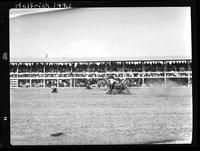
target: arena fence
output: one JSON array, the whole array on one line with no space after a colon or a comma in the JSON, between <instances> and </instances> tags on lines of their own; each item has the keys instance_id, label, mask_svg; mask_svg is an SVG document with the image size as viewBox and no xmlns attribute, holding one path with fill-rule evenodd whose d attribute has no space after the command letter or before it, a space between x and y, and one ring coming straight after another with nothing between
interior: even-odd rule
<instances>
[{"instance_id":1,"label":"arena fence","mask_svg":"<svg viewBox=\"0 0 200 151\"><path fill-rule=\"evenodd\" d=\"M58 88L59 87L86 87L87 83L88 80L92 86L96 86L97 85L97 81L101 80L105 77L111 75L113 75L116 79L118 78L125 77L129 82L128 86L133 87L140 87L149 86L160 85L165 86L169 85L178 86L188 86L191 84L192 80L192 71L186 71L178 72L173 71L169 72L71 72L53 73L39 72L35 72L29 73L31 72L23 73L10 73L10 87L12 88L27 87L51 87L52 84L56 84Z\"/></svg>"}]
</instances>

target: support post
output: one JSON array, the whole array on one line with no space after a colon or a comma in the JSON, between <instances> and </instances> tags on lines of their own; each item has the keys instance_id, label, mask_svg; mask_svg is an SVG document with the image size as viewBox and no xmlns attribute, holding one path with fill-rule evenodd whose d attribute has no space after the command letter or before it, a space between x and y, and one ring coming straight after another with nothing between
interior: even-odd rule
<instances>
[{"instance_id":1,"label":"support post","mask_svg":"<svg viewBox=\"0 0 200 151\"><path fill-rule=\"evenodd\" d=\"M144 70L142 73L142 86L144 86Z\"/></svg>"},{"instance_id":2,"label":"support post","mask_svg":"<svg viewBox=\"0 0 200 151\"><path fill-rule=\"evenodd\" d=\"M108 69L107 68L107 62L105 62L105 71L106 73Z\"/></svg>"},{"instance_id":3,"label":"support post","mask_svg":"<svg viewBox=\"0 0 200 151\"><path fill-rule=\"evenodd\" d=\"M45 82L45 78L44 76L43 82L43 86L45 89L46 85Z\"/></svg>"},{"instance_id":4,"label":"support post","mask_svg":"<svg viewBox=\"0 0 200 151\"><path fill-rule=\"evenodd\" d=\"M105 62L105 75L107 78L107 69L108 71L107 66L107 62Z\"/></svg>"},{"instance_id":5,"label":"support post","mask_svg":"<svg viewBox=\"0 0 200 151\"><path fill-rule=\"evenodd\" d=\"M44 64L43 75L44 77L43 82L43 86L45 89L45 63Z\"/></svg>"},{"instance_id":6,"label":"support post","mask_svg":"<svg viewBox=\"0 0 200 151\"><path fill-rule=\"evenodd\" d=\"M17 74L17 87L19 87L19 83L18 74L18 62L17 65L17 72L16 70Z\"/></svg>"},{"instance_id":7,"label":"support post","mask_svg":"<svg viewBox=\"0 0 200 151\"><path fill-rule=\"evenodd\" d=\"M30 63L30 74L32 71L32 63Z\"/></svg>"},{"instance_id":8,"label":"support post","mask_svg":"<svg viewBox=\"0 0 200 151\"><path fill-rule=\"evenodd\" d=\"M163 70L165 73L166 69L166 63L167 62L163 61Z\"/></svg>"},{"instance_id":9,"label":"support post","mask_svg":"<svg viewBox=\"0 0 200 151\"><path fill-rule=\"evenodd\" d=\"M72 87L72 78L70 78L70 87Z\"/></svg>"},{"instance_id":10,"label":"support post","mask_svg":"<svg viewBox=\"0 0 200 151\"><path fill-rule=\"evenodd\" d=\"M75 87L76 79L74 79L73 82L73 87Z\"/></svg>"},{"instance_id":11,"label":"support post","mask_svg":"<svg viewBox=\"0 0 200 151\"><path fill-rule=\"evenodd\" d=\"M91 63L87 62L87 72L89 72L90 68L89 69L90 64Z\"/></svg>"},{"instance_id":12,"label":"support post","mask_svg":"<svg viewBox=\"0 0 200 151\"><path fill-rule=\"evenodd\" d=\"M163 66L164 78L164 85L166 88L166 61L163 61Z\"/></svg>"},{"instance_id":13,"label":"support post","mask_svg":"<svg viewBox=\"0 0 200 151\"><path fill-rule=\"evenodd\" d=\"M142 86L144 86L144 78L145 70L144 61L141 62L142 66Z\"/></svg>"},{"instance_id":14,"label":"support post","mask_svg":"<svg viewBox=\"0 0 200 151\"><path fill-rule=\"evenodd\" d=\"M71 66L71 72L73 72L73 68L74 64L72 61Z\"/></svg>"},{"instance_id":15,"label":"support post","mask_svg":"<svg viewBox=\"0 0 200 151\"><path fill-rule=\"evenodd\" d=\"M17 65L17 72L16 70L17 74L17 79L18 77L18 62Z\"/></svg>"},{"instance_id":16,"label":"support post","mask_svg":"<svg viewBox=\"0 0 200 151\"><path fill-rule=\"evenodd\" d=\"M121 62L123 63L123 68L122 69L124 73L125 70L125 62Z\"/></svg>"},{"instance_id":17,"label":"support post","mask_svg":"<svg viewBox=\"0 0 200 151\"><path fill-rule=\"evenodd\" d=\"M57 74L58 72L58 63L56 63L57 67L56 65Z\"/></svg>"},{"instance_id":18,"label":"support post","mask_svg":"<svg viewBox=\"0 0 200 151\"><path fill-rule=\"evenodd\" d=\"M142 71L145 72L145 68L144 61L140 62L142 63Z\"/></svg>"}]
</instances>

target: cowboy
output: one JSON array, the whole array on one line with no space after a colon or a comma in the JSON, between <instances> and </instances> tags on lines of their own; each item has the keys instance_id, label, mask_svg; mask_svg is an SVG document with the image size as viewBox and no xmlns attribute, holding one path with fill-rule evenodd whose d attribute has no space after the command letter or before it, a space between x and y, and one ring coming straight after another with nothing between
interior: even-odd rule
<instances>
[{"instance_id":1,"label":"cowboy","mask_svg":"<svg viewBox=\"0 0 200 151\"><path fill-rule=\"evenodd\" d=\"M109 78L110 86L110 87L111 92L114 87L114 84L118 82L114 79L114 76L111 76L110 80Z\"/></svg>"}]
</instances>

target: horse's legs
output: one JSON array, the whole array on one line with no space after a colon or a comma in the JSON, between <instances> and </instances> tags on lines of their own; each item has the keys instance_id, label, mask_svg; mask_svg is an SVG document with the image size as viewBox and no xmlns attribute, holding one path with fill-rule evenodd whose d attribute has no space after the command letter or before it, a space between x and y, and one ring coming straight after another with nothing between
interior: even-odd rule
<instances>
[{"instance_id":1,"label":"horse's legs","mask_svg":"<svg viewBox=\"0 0 200 151\"><path fill-rule=\"evenodd\" d=\"M110 91L110 88L106 93L107 95Z\"/></svg>"},{"instance_id":2,"label":"horse's legs","mask_svg":"<svg viewBox=\"0 0 200 151\"><path fill-rule=\"evenodd\" d=\"M111 86L109 86L109 89L106 94L109 94L107 93L111 94Z\"/></svg>"},{"instance_id":3,"label":"horse's legs","mask_svg":"<svg viewBox=\"0 0 200 151\"><path fill-rule=\"evenodd\" d=\"M110 88L108 92L107 93L107 94L111 94L112 93L112 89Z\"/></svg>"},{"instance_id":4,"label":"horse's legs","mask_svg":"<svg viewBox=\"0 0 200 151\"><path fill-rule=\"evenodd\" d=\"M109 87L109 89L106 94L111 94L113 89L111 84Z\"/></svg>"},{"instance_id":5,"label":"horse's legs","mask_svg":"<svg viewBox=\"0 0 200 151\"><path fill-rule=\"evenodd\" d=\"M105 94L111 94L112 92L112 90L110 90Z\"/></svg>"},{"instance_id":6,"label":"horse's legs","mask_svg":"<svg viewBox=\"0 0 200 151\"><path fill-rule=\"evenodd\" d=\"M110 94L111 94L114 88L114 84L116 83L113 83L110 87Z\"/></svg>"}]
</instances>

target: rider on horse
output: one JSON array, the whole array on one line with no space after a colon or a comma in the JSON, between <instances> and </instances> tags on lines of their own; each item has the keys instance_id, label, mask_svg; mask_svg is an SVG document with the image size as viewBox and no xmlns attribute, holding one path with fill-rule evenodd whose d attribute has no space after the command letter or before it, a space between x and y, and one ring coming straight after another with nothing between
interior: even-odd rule
<instances>
[{"instance_id":1,"label":"rider on horse","mask_svg":"<svg viewBox=\"0 0 200 151\"><path fill-rule=\"evenodd\" d=\"M113 89L115 84L119 82L113 78L115 77L113 76L111 76L109 80L110 86L110 91L111 93Z\"/></svg>"},{"instance_id":2,"label":"rider on horse","mask_svg":"<svg viewBox=\"0 0 200 151\"><path fill-rule=\"evenodd\" d=\"M111 76L108 80L109 85L109 89L107 93L105 94L112 94L113 89L115 89L117 93L121 93L121 91L126 90L127 90L128 94L129 92L129 90L127 85L126 76L124 76L120 78L119 77L120 81L115 80L113 76Z\"/></svg>"}]
</instances>

